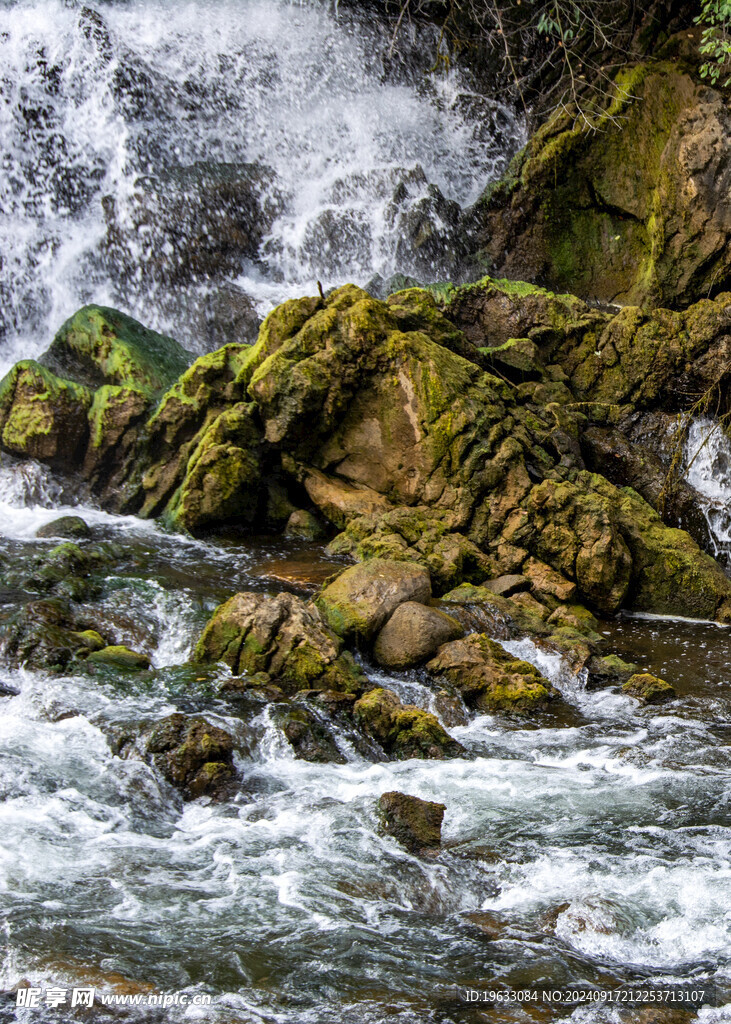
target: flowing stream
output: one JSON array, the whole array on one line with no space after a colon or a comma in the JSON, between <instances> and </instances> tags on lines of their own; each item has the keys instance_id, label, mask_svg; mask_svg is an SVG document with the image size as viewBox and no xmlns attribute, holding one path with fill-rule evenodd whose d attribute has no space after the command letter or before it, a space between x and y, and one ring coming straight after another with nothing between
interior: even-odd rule
<instances>
[{"instance_id":1,"label":"flowing stream","mask_svg":"<svg viewBox=\"0 0 731 1024\"><path fill-rule=\"evenodd\" d=\"M566 708L529 724L442 707L435 686L417 672L391 676L366 664L370 679L435 712L467 752L454 760L393 762L365 760L344 731L336 736L342 764L298 761L272 714L218 697L223 671L193 672L185 661L215 605L239 589L310 594L335 567L318 546L266 539L194 541L165 533L154 524L85 506L45 469L9 461L0 464L0 562L22 568L55 543L35 538L37 528L70 510L85 517L97 542L113 542L117 553L93 612L116 639L150 655L150 673L47 674L0 665L0 920L4 944L0 975L0 1021L79 1020L75 1010L16 1008L12 990L22 978L40 986L92 985L104 993L174 992L211 997L211 1005L115 1011L114 1020L213 1021L222 1024L470 1024L482 1021L731 1021L731 631L706 624L630 619L601 624L610 649L673 682L679 698L663 708L643 707L615 690L589 691L558 655L547 655L527 639L507 644L511 652L538 665L563 693ZM0 318L2 367L43 350L61 321L86 300L117 304L200 351L216 344L216 324L317 287L399 273L442 275L450 248L429 250L430 269L408 246L410 214L428 216L435 232L449 236L446 215L471 202L521 143L524 127L508 108L479 96L459 68L438 79L407 57L384 62L383 32L363 18L323 4L279 0L79 3L69 0L5 0L0 25ZM115 739L132 725L159 720L175 711L202 713L235 736L241 789L227 802L183 801L147 763L115 755ZM618 1007L568 1009L504 1007L488 1012L456 1002L455 988L675 983L715 984L717 1008L649 1019ZM395 789L446 804L441 854L419 859L379 832L375 805L380 793ZM204 220L211 194L225 207L233 193L260 225L232 254L203 246L208 263L191 266L186 242L238 227ZM6 620L28 596L11 588L0 591L0 620ZM697 490L719 475L698 459L687 473ZM714 496L727 532L729 491ZM168 211L188 226L181 244Z\"/></svg>"}]
</instances>

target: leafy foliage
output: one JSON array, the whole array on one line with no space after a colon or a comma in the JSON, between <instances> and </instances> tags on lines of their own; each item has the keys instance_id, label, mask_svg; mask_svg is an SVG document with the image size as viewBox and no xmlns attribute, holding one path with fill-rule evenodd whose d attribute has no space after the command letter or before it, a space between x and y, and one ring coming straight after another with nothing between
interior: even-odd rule
<instances>
[{"instance_id":1,"label":"leafy foliage","mask_svg":"<svg viewBox=\"0 0 731 1024\"><path fill-rule=\"evenodd\" d=\"M708 79L713 86L717 85L721 76L731 71L731 0L702 0L700 14L695 21L703 27L702 39L700 49L702 54L709 58L700 68L701 76ZM731 83L731 74L721 83L727 88Z\"/></svg>"}]
</instances>

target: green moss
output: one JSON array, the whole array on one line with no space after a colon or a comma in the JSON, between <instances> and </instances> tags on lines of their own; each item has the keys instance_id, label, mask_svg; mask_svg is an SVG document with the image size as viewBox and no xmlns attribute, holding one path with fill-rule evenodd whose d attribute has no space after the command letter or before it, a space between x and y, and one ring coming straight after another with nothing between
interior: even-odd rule
<instances>
[{"instance_id":1,"label":"green moss","mask_svg":"<svg viewBox=\"0 0 731 1024\"><path fill-rule=\"evenodd\" d=\"M77 312L61 327L50 347L43 357L43 363L57 372L95 388L103 384L130 386L148 394L153 394L170 385L190 364L192 356L171 338L158 334L117 310L89 304Z\"/></svg>"},{"instance_id":2,"label":"green moss","mask_svg":"<svg viewBox=\"0 0 731 1024\"><path fill-rule=\"evenodd\" d=\"M60 378L32 359L17 363L0 383L0 446L9 453L64 466L74 466L85 443L88 429L87 413L91 403L91 395L87 388Z\"/></svg>"},{"instance_id":3,"label":"green moss","mask_svg":"<svg viewBox=\"0 0 731 1024\"><path fill-rule=\"evenodd\" d=\"M86 660L91 663L110 666L115 668L135 670L150 669L150 661L147 656L134 651L123 645L112 645L91 652Z\"/></svg>"}]
</instances>

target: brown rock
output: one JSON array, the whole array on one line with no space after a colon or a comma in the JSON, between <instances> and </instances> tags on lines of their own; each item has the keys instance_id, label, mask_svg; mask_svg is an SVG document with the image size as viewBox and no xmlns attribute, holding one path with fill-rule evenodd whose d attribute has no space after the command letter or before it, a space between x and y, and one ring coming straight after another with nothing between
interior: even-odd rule
<instances>
[{"instance_id":1,"label":"brown rock","mask_svg":"<svg viewBox=\"0 0 731 1024\"><path fill-rule=\"evenodd\" d=\"M376 637L373 652L376 661L383 667L401 669L421 663L431 657L441 645L462 636L464 631L456 619L437 609L414 602L406 602L398 607Z\"/></svg>"},{"instance_id":2,"label":"brown rock","mask_svg":"<svg viewBox=\"0 0 731 1024\"><path fill-rule=\"evenodd\" d=\"M441 844L441 829L446 806L440 803L427 801L395 791L385 793L379 798L378 805L383 831L392 836L405 847L412 852L423 855L433 854L438 851Z\"/></svg>"},{"instance_id":3,"label":"brown rock","mask_svg":"<svg viewBox=\"0 0 731 1024\"><path fill-rule=\"evenodd\" d=\"M429 574L426 570L409 562L373 558L368 561L347 569L321 593L316 603L325 621L339 636L369 639L378 631L399 605L408 602L427 603L431 596L431 584Z\"/></svg>"}]
</instances>

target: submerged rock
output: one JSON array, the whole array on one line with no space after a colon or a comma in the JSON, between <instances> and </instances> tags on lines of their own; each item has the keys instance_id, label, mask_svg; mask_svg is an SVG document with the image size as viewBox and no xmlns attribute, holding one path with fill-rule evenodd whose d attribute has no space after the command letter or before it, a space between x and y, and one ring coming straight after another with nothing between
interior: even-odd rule
<instances>
[{"instance_id":1,"label":"submerged rock","mask_svg":"<svg viewBox=\"0 0 731 1024\"><path fill-rule=\"evenodd\" d=\"M322 621L315 606L291 594L283 594L273 597L252 593L239 593L217 608L199 640L194 653L194 661L201 663L225 662L235 674L264 674L289 694L305 689L341 690L353 692L361 689L363 681L362 673L349 653L343 650L343 643Z\"/></svg>"},{"instance_id":2,"label":"submerged rock","mask_svg":"<svg viewBox=\"0 0 731 1024\"><path fill-rule=\"evenodd\" d=\"M464 752L462 746L447 733L434 715L417 707L403 704L393 691L383 688L375 688L362 696L354 705L353 712L356 723L370 736L380 744L386 754L397 759L457 757Z\"/></svg>"},{"instance_id":3,"label":"submerged rock","mask_svg":"<svg viewBox=\"0 0 731 1024\"><path fill-rule=\"evenodd\" d=\"M428 801L396 791L390 791L379 797L378 810L384 832L392 836L408 850L419 855L432 855L438 851L441 845L441 831L443 819L446 808L444 804Z\"/></svg>"},{"instance_id":4,"label":"submerged rock","mask_svg":"<svg viewBox=\"0 0 731 1024\"><path fill-rule=\"evenodd\" d=\"M14 667L25 666L46 671L62 671L74 661L81 661L100 646L105 647L108 642L95 630L84 628L84 623L79 621L78 613L66 598L53 597L43 600L30 602L9 618L0 629L0 643L6 663Z\"/></svg>"},{"instance_id":5,"label":"submerged rock","mask_svg":"<svg viewBox=\"0 0 731 1024\"><path fill-rule=\"evenodd\" d=\"M373 649L375 660L385 668L402 669L422 663L432 656L443 643L462 637L464 630L454 618L435 608L410 601L398 606L376 637Z\"/></svg>"},{"instance_id":6,"label":"submerged rock","mask_svg":"<svg viewBox=\"0 0 731 1024\"><path fill-rule=\"evenodd\" d=\"M345 638L370 640L398 606L406 602L426 603L431 598L431 584L428 572L419 566L404 562L375 558L347 569L332 583L324 589L317 599L317 605L324 619L333 631Z\"/></svg>"},{"instance_id":7,"label":"submerged rock","mask_svg":"<svg viewBox=\"0 0 731 1024\"><path fill-rule=\"evenodd\" d=\"M433 660L427 664L428 672L445 677L460 693L468 706L482 712L502 711L531 712L559 699L560 695L551 683L534 666L511 655L496 641L483 634L472 634L466 638L444 645Z\"/></svg>"}]
</instances>

